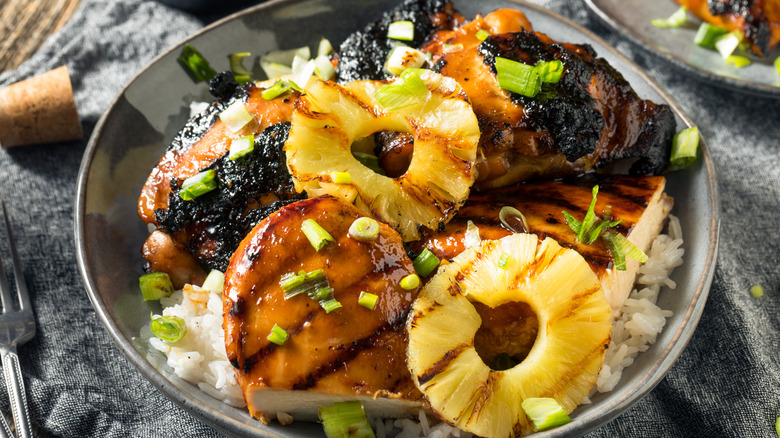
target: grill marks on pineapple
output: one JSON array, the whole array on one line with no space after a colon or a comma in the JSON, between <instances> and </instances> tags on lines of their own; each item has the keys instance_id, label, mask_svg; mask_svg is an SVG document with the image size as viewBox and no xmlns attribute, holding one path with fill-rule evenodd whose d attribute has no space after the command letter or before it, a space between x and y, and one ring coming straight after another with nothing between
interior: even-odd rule
<instances>
[{"instance_id":1,"label":"grill marks on pineapple","mask_svg":"<svg viewBox=\"0 0 780 438\"><path fill-rule=\"evenodd\" d=\"M448 351L429 368L422 373L416 376L419 386L424 386L432 379L440 374L444 370L467 349L473 347L473 344L467 344L460 344Z\"/></svg>"}]
</instances>

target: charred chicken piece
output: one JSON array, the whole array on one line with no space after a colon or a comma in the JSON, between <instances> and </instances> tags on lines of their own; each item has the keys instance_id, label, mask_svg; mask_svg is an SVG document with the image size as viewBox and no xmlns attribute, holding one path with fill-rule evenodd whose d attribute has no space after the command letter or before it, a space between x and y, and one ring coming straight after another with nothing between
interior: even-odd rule
<instances>
[{"instance_id":1,"label":"charred chicken piece","mask_svg":"<svg viewBox=\"0 0 780 438\"><path fill-rule=\"evenodd\" d=\"M411 248L413 255L427 248L444 261L451 259L464 250L464 238L468 221L472 221L478 228L480 238L494 240L499 239L514 232L530 232L538 235L540 239L552 236L561 246L574 249L582 255L598 275L613 310L619 310L632 288L639 264L633 260L627 260L627 270L615 271L608 246L600 239L590 245L584 245L576 241L576 235L565 222L562 210L566 210L576 218L583 219L592 199L591 189L595 185L599 185L596 208L596 213L606 219L603 211L609 211L610 220L623 220L615 229L645 252L662 229L665 219L672 207L673 200L664 193L665 178L661 176L626 176L591 174L580 177L556 181L530 182L508 187L473 193L452 221L439 231L431 232L426 230L421 240L412 244ZM500 221L499 214L503 206L514 207L524 215L529 229L523 229L520 221L512 220L512 231Z\"/></svg>"},{"instance_id":2,"label":"charred chicken piece","mask_svg":"<svg viewBox=\"0 0 780 438\"><path fill-rule=\"evenodd\" d=\"M254 225L280 207L302 197L293 188L291 179L286 167L283 146L289 131L289 121L298 93L266 101L261 95L263 89L250 84L239 86L229 73L222 73L210 83L210 90L216 99L204 112L192 118L177 135L147 179L138 202L138 214L147 223L158 227L156 233L149 237L143 252L149 270L168 272L176 279L196 279L203 275L194 266L224 271L235 248ZM188 177L212 168L217 174L218 188L192 200L184 201L180 195L182 182ZM219 113L237 100L242 100L250 113L254 115L254 120L237 132L231 132L219 118ZM254 151L241 159L231 160L228 156L231 141L251 133L255 136Z\"/></svg>"},{"instance_id":3,"label":"charred chicken piece","mask_svg":"<svg viewBox=\"0 0 780 438\"><path fill-rule=\"evenodd\" d=\"M415 272L411 261L405 253L400 235L382 222L376 240L365 242L349 237L348 231L353 221L364 215L359 209L333 197L326 196L300 201L282 208L255 227L238 248L225 275L224 322L227 356L234 366L251 414L266 423L280 412L290 413L296 420L317 420L317 407L345 400L361 400L370 414L388 417L419 412L421 396L412 383L405 361L406 337L404 327L411 304L417 294L417 289L405 290L400 285L401 279ZM328 313L314 298L304 293L286 299L280 283L285 274L321 270L341 307ZM312 218L335 239L317 251L301 230L301 223ZM276 323L287 332L287 339L280 346L266 339ZM371 310L357 303L362 290L378 296L375 309Z\"/></svg>"},{"instance_id":4,"label":"charred chicken piece","mask_svg":"<svg viewBox=\"0 0 780 438\"><path fill-rule=\"evenodd\" d=\"M760 56L766 56L780 41L780 0L674 0L679 4L685 7L695 15L702 20L731 31L738 30L744 34L745 41L749 43L752 52Z\"/></svg>"}]
</instances>

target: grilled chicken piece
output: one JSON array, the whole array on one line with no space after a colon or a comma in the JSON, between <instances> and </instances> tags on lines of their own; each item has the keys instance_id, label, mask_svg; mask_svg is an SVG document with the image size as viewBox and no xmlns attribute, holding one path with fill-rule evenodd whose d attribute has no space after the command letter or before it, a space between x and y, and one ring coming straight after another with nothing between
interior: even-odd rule
<instances>
[{"instance_id":1,"label":"grilled chicken piece","mask_svg":"<svg viewBox=\"0 0 780 438\"><path fill-rule=\"evenodd\" d=\"M766 56L780 41L780 0L674 0L679 4L687 9L702 20L731 31L738 30L742 32L750 46L752 52L760 56Z\"/></svg>"},{"instance_id":2,"label":"grilled chicken piece","mask_svg":"<svg viewBox=\"0 0 780 438\"><path fill-rule=\"evenodd\" d=\"M413 244L412 251L418 253L425 247L442 259L449 260L464 250L464 237L468 221L472 221L478 228L481 239L498 239L512 233L499 219L499 212L504 205L514 207L526 217L529 230L521 230L521 225L512 222L518 232L532 232L541 238L552 237L563 246L575 249L583 256L599 277L613 311L618 312L633 287L639 263L628 258L626 271L615 271L608 246L600 239L588 246L576 242L576 235L566 223L561 211L565 210L580 220L584 217L592 198L592 187L598 183L599 189L595 211L600 216L611 207L611 220L624 220L615 229L642 250L647 251L655 237L661 232L666 217L671 209L674 201L664 193L665 178L660 176L649 176L645 177L589 174L585 176L564 181L532 182L505 188L473 193L452 221L447 224L442 231L425 233L421 240Z\"/></svg>"},{"instance_id":3,"label":"grilled chicken piece","mask_svg":"<svg viewBox=\"0 0 780 438\"><path fill-rule=\"evenodd\" d=\"M192 267L192 262L180 250L191 253L201 266L224 271L233 252L241 240L255 224L283 205L302 198L294 189L286 166L283 145L289 131L289 121L297 94L266 101L261 96L263 88L252 85L239 86L230 76L222 75L211 83L212 92L217 99L207 110L191 119L174 140L146 181L138 202L138 214L146 223L153 224L172 238L167 240L152 235L146 246L158 249L143 252L149 269L158 270L179 276ZM219 183L218 188L191 201L182 200L180 196L182 182L189 177L209 168L216 171ZM237 132L231 132L218 117L219 113L237 99L243 100L248 111L255 116L254 120ZM246 157L236 160L227 158L232 140L249 134L255 135L255 150ZM181 257L169 257L172 252L178 253Z\"/></svg>"},{"instance_id":4,"label":"grilled chicken piece","mask_svg":"<svg viewBox=\"0 0 780 438\"><path fill-rule=\"evenodd\" d=\"M361 242L347 236L352 221L364 215L355 207L328 196L296 202L281 209L261 222L242 242L232 259L225 276L224 326L227 356L235 368L251 414L266 423L280 412L288 413L301 420L316 420L318 407L342 400L361 400L370 414L386 417L406 415L419 411L421 394L414 387L405 363L406 337L404 327L408 311L418 291L400 288L400 279L415 272L405 251L399 234L382 223L378 239L372 242ZM280 282L284 274L310 271L324 269L334 296L343 306L327 314L317 302L303 294L285 300ZM317 252L301 230L301 222L312 218L333 236L335 240ZM266 339L275 323L283 328L289 336L284 345L276 345ZM357 300L362 290L378 295L376 307L370 310L359 305Z\"/></svg>"}]
</instances>

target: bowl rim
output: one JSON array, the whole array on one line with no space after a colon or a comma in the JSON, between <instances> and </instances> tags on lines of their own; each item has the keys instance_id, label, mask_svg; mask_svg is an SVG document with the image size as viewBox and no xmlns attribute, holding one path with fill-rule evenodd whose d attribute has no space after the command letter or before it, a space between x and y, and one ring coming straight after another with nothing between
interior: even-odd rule
<instances>
[{"instance_id":1,"label":"bowl rim","mask_svg":"<svg viewBox=\"0 0 780 438\"><path fill-rule=\"evenodd\" d=\"M156 63L192 40L230 22L266 9L309 0L271 0L229 15L189 35L151 60L125 84L95 125L86 148L78 171L74 213L74 231L78 268L88 296L100 320L121 352L145 378L177 405L218 431L231 435L285 438L281 434L256 420L247 423L223 413L201 401L183 393L137 351L130 339L126 338L113 321L92 275L85 247L85 222L87 177L105 125L129 88ZM704 138L700 136L700 152L709 190L710 219L707 251L704 260L704 271L696 284L694 293L681 323L668 344L633 387L625 391L625 395L601 404L601 408L578 417L567 425L534 435L549 438L583 434L604 425L615 418L654 388L668 371L687 345L701 316L714 275L719 242L721 212L717 170ZM621 61L630 66L639 77L671 107L677 117L690 127L694 124L677 103L663 88L635 63L597 35L571 20L545 8L519 0L503 0L548 16L563 23L598 43Z\"/></svg>"}]
</instances>

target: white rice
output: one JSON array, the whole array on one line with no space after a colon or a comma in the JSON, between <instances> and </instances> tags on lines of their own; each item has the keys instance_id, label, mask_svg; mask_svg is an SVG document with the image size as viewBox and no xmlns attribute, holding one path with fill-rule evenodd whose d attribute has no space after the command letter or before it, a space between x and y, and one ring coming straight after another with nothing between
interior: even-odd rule
<instances>
[{"instance_id":1,"label":"white rice","mask_svg":"<svg viewBox=\"0 0 780 438\"><path fill-rule=\"evenodd\" d=\"M183 318L187 325L187 332L181 340L172 345L151 336L150 345L166 355L168 364L178 376L198 386L205 392L231 405L241 407L245 406L241 391L236 381L236 375L226 356L222 323L222 300L219 294L211 293L196 286L186 285L184 290L175 292L171 297L160 300L163 307L163 315L174 315ZM682 235L679 221L676 217L670 216L667 234L661 234L654 241L648 254L648 260L640 266L635 289L631 292L622 309L621 315L613 324L611 342L606 354L605 363L599 375L594 392L609 392L618 385L624 369L632 364L639 353L647 350L655 341L672 312L659 308L656 304L661 287L675 288L676 284L669 277L674 268L682 264ZM377 438L393 436L397 438L446 438L450 437L465 438L472 436L468 433L426 416L425 411L421 410L417 419L374 419L373 424ZM591 403L587 397L585 403Z\"/></svg>"}]
</instances>

